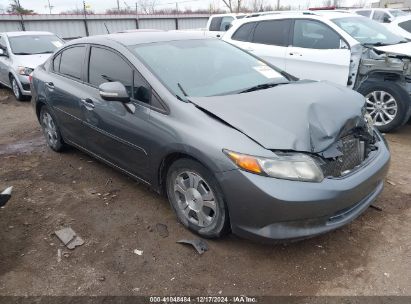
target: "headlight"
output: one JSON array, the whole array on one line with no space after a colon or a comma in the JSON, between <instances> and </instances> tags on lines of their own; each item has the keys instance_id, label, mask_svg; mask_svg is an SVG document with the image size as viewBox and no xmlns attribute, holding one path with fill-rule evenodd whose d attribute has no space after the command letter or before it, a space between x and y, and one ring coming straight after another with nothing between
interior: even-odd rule
<instances>
[{"instance_id":1,"label":"headlight","mask_svg":"<svg viewBox=\"0 0 411 304\"><path fill-rule=\"evenodd\" d=\"M19 66L17 69L18 74L28 76L32 73L34 69L26 67Z\"/></svg>"},{"instance_id":2,"label":"headlight","mask_svg":"<svg viewBox=\"0 0 411 304\"><path fill-rule=\"evenodd\" d=\"M269 176L282 179L311 182L321 182L324 178L323 173L321 169L311 156L301 153L285 153L277 154L271 158L266 158L247 155L227 150L223 150L226 155L239 167L244 170L252 173Z\"/></svg>"}]
</instances>

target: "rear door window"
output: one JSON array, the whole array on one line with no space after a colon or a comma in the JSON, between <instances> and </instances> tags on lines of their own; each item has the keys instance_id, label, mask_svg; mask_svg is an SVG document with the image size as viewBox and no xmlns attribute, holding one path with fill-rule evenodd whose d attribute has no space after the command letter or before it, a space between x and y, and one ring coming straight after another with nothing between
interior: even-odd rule
<instances>
[{"instance_id":1,"label":"rear door window","mask_svg":"<svg viewBox=\"0 0 411 304\"><path fill-rule=\"evenodd\" d=\"M297 47L315 49L339 49L341 37L331 28L324 24L320 22L311 20L296 20L295 22L293 36L293 46Z\"/></svg>"},{"instance_id":2,"label":"rear door window","mask_svg":"<svg viewBox=\"0 0 411 304\"><path fill-rule=\"evenodd\" d=\"M272 45L281 46L286 46L288 45L290 29L291 21L289 20L271 20L267 21L262 21L258 22L256 26L254 31L253 42L256 43Z\"/></svg>"},{"instance_id":3,"label":"rear door window","mask_svg":"<svg viewBox=\"0 0 411 304\"><path fill-rule=\"evenodd\" d=\"M222 21L223 18L221 17L213 17L210 23L210 26L209 31L220 31L220 29Z\"/></svg>"},{"instance_id":4,"label":"rear door window","mask_svg":"<svg viewBox=\"0 0 411 304\"><path fill-rule=\"evenodd\" d=\"M255 22L252 22L241 25L237 30L232 37L233 40L242 41L247 42L251 40L251 35L255 25Z\"/></svg>"},{"instance_id":5,"label":"rear door window","mask_svg":"<svg viewBox=\"0 0 411 304\"><path fill-rule=\"evenodd\" d=\"M84 46L77 46L75 47L71 47L65 50L61 53L61 57L60 66L59 72L67 76L75 78L80 80L82 77L82 68L84 64L84 59L86 47Z\"/></svg>"},{"instance_id":6,"label":"rear door window","mask_svg":"<svg viewBox=\"0 0 411 304\"><path fill-rule=\"evenodd\" d=\"M234 19L234 18L230 16L227 16L222 18L220 27L220 31L227 31L231 26L231 24Z\"/></svg>"}]
</instances>

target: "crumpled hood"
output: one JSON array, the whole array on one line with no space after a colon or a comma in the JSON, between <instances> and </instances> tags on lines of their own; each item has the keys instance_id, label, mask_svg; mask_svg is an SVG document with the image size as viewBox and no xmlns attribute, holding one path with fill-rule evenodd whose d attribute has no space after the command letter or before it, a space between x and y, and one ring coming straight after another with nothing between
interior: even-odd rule
<instances>
[{"instance_id":1,"label":"crumpled hood","mask_svg":"<svg viewBox=\"0 0 411 304\"><path fill-rule=\"evenodd\" d=\"M14 62L16 66L22 66L34 69L38 66L44 63L52 54L36 54L34 55L14 55Z\"/></svg>"},{"instance_id":2,"label":"crumpled hood","mask_svg":"<svg viewBox=\"0 0 411 304\"><path fill-rule=\"evenodd\" d=\"M389 54L398 55L408 56L411 57L411 42L407 42L409 43L403 43L391 45L376 47L372 47L375 49L379 51L384 52Z\"/></svg>"},{"instance_id":3,"label":"crumpled hood","mask_svg":"<svg viewBox=\"0 0 411 304\"><path fill-rule=\"evenodd\" d=\"M349 89L327 82L314 82L300 81L263 90L240 94L210 97L189 97L190 101L200 108L216 116L260 144L264 148L272 150L290 150L317 153L324 151L340 138L346 132L358 126L364 126L365 122L361 110L364 105L364 97Z\"/></svg>"}]
</instances>

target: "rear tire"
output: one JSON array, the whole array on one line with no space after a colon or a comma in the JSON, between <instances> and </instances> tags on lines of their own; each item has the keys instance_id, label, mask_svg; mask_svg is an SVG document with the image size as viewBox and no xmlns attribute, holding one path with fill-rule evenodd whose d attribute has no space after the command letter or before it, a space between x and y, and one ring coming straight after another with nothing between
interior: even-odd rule
<instances>
[{"instance_id":1,"label":"rear tire","mask_svg":"<svg viewBox=\"0 0 411 304\"><path fill-rule=\"evenodd\" d=\"M48 146L53 150L57 152L61 152L65 148L65 144L63 140L58 126L56 120L54 116L45 104L40 111L40 123Z\"/></svg>"},{"instance_id":2,"label":"rear tire","mask_svg":"<svg viewBox=\"0 0 411 304\"><path fill-rule=\"evenodd\" d=\"M194 232L205 238L217 238L222 236L229 231L229 222L228 211L221 191L217 181L210 171L198 162L190 159L179 159L172 164L167 172L166 185L168 199L180 222L185 226Z\"/></svg>"},{"instance_id":3,"label":"rear tire","mask_svg":"<svg viewBox=\"0 0 411 304\"><path fill-rule=\"evenodd\" d=\"M411 97L405 89L396 83L387 81L386 82L380 81L367 81L357 91L366 97L366 103L367 111L371 116L377 129L382 132L389 132L401 126L408 121L410 115L411 105Z\"/></svg>"}]
</instances>

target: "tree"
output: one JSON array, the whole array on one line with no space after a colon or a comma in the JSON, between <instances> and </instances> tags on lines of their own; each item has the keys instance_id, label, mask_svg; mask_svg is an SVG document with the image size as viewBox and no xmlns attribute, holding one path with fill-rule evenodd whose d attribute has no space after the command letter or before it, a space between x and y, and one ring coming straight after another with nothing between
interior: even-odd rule
<instances>
[{"instance_id":1,"label":"tree","mask_svg":"<svg viewBox=\"0 0 411 304\"><path fill-rule=\"evenodd\" d=\"M157 0L139 0L138 3L138 7L140 11L146 14L151 14L155 13L156 10Z\"/></svg>"},{"instance_id":2,"label":"tree","mask_svg":"<svg viewBox=\"0 0 411 304\"><path fill-rule=\"evenodd\" d=\"M27 14L33 14L36 13L32 10L23 8L20 4L19 0L12 0L7 11L10 14L22 14L20 15Z\"/></svg>"},{"instance_id":3,"label":"tree","mask_svg":"<svg viewBox=\"0 0 411 304\"><path fill-rule=\"evenodd\" d=\"M252 0L250 4L250 7L253 13L254 12L264 11L265 4L265 0Z\"/></svg>"},{"instance_id":4,"label":"tree","mask_svg":"<svg viewBox=\"0 0 411 304\"><path fill-rule=\"evenodd\" d=\"M222 0L224 4L229 10L232 14L233 12L237 13L240 12L241 8L242 10L243 0Z\"/></svg>"}]
</instances>

